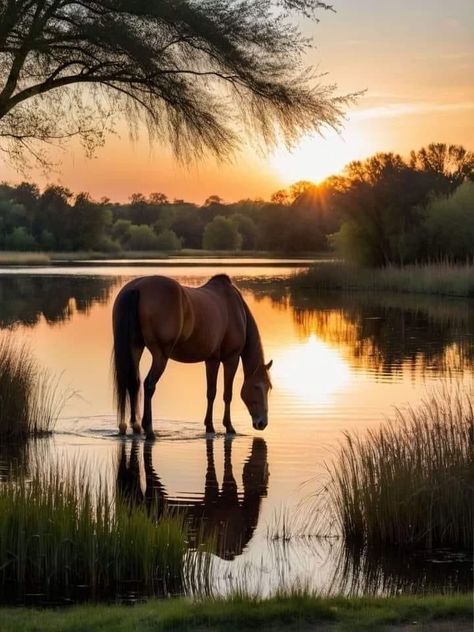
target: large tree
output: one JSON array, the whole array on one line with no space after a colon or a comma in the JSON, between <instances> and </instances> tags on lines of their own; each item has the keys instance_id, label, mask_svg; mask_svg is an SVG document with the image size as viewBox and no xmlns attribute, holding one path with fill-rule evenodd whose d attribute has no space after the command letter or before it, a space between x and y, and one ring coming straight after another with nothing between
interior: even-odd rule
<instances>
[{"instance_id":1,"label":"large tree","mask_svg":"<svg viewBox=\"0 0 474 632\"><path fill-rule=\"evenodd\" d=\"M27 153L44 162L47 158L40 148L78 134L89 151L104 140L111 114L124 116L133 131L140 121L144 121L151 136L170 143L179 158L201 157L206 151L220 158L228 156L238 145L244 131L270 145L282 139L290 144L302 133L318 130L323 124L336 126L348 97L334 97L334 87L321 84L303 64L304 53L310 44L299 28L298 14L313 18L316 9L331 9L327 4L314 0L0 0L0 148L11 158L22 161Z\"/></svg>"}]
</instances>

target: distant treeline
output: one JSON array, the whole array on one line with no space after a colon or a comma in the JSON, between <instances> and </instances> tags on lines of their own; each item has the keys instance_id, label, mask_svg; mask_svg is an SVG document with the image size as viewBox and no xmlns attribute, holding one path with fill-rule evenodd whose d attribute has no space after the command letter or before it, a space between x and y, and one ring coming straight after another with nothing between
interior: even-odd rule
<instances>
[{"instance_id":1,"label":"distant treeline","mask_svg":"<svg viewBox=\"0 0 474 632\"><path fill-rule=\"evenodd\" d=\"M182 200L170 201L164 193L154 193L147 197L137 193L125 204L112 203L109 199L95 201L86 193L73 194L63 186L51 185L41 192L36 185L25 182L17 186L0 185L0 250L78 251L85 250L111 252L128 251L177 251L183 248L214 250L259 250L284 253L318 251L335 248L344 256L373 266L442 257L465 258L472 254L474 237L474 155L461 147L433 144L412 154L408 162L395 154L377 154L369 159L350 163L341 176L332 176L319 185L304 181L275 193L270 201L245 199L230 205L214 194L201 206Z\"/></svg>"}]
</instances>

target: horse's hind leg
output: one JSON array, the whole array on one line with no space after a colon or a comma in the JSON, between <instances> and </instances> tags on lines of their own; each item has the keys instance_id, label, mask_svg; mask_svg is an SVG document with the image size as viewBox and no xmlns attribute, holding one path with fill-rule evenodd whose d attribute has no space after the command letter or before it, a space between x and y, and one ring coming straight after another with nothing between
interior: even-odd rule
<instances>
[{"instance_id":1,"label":"horse's hind leg","mask_svg":"<svg viewBox=\"0 0 474 632\"><path fill-rule=\"evenodd\" d=\"M146 435L146 439L154 439L155 437L152 425L152 412L151 401L156 388L156 384L165 370L168 360L159 349L154 349L152 352L152 364L149 372L144 382L144 406L142 422L142 427Z\"/></svg>"},{"instance_id":2,"label":"horse's hind leg","mask_svg":"<svg viewBox=\"0 0 474 632\"><path fill-rule=\"evenodd\" d=\"M139 391L140 387L139 366L144 347L141 345L135 345L131 350L135 371L136 377L135 381L130 383L128 389L130 405L130 425L135 433L141 433L141 428L140 424L136 419L138 404Z\"/></svg>"}]
</instances>

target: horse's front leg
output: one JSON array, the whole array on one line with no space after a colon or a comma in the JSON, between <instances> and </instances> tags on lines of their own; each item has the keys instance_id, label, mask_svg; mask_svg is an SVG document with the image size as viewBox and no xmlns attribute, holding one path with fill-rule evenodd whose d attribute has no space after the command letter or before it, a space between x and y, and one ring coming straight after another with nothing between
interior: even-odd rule
<instances>
[{"instance_id":1,"label":"horse's front leg","mask_svg":"<svg viewBox=\"0 0 474 632\"><path fill-rule=\"evenodd\" d=\"M225 405L223 423L228 434L235 434L235 430L232 426L230 409L233 391L233 383L239 362L239 356L231 358L223 363L224 367L224 403Z\"/></svg>"},{"instance_id":2,"label":"horse's front leg","mask_svg":"<svg viewBox=\"0 0 474 632\"><path fill-rule=\"evenodd\" d=\"M207 409L204 423L206 429L206 433L213 433L215 432L213 424L213 406L216 395L216 387L220 361L212 359L205 362L206 366L207 392Z\"/></svg>"},{"instance_id":3,"label":"horse's front leg","mask_svg":"<svg viewBox=\"0 0 474 632\"><path fill-rule=\"evenodd\" d=\"M156 384L165 370L168 360L160 350L152 350L152 364L149 372L144 382L144 406L142 422L142 427L146 435L146 439L154 439L155 435L153 431L152 422L152 412L151 401L156 388Z\"/></svg>"}]
</instances>

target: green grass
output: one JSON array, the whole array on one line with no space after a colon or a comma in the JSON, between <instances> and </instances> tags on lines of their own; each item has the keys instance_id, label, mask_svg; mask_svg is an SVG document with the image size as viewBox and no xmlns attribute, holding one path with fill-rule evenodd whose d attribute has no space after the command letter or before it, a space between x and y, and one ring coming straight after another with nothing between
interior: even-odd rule
<instances>
[{"instance_id":1,"label":"green grass","mask_svg":"<svg viewBox=\"0 0 474 632\"><path fill-rule=\"evenodd\" d=\"M472 619L472 597L468 595L350 599L339 597L325 599L301 594L282 596L267 600L243 598L233 598L226 600L208 600L195 602L184 599L161 601L151 601L134 607L114 606L81 606L60 610L4 609L0 611L2 632L36 632L40 631L63 632L89 632L100 631L129 632L134 629L143 632L157 632L163 630L258 630L315 629L348 630L369 630L386 629L386 626L409 623L426 624L431 622L447 620L455 623L458 630L462 624L467 630Z\"/></svg>"},{"instance_id":2,"label":"green grass","mask_svg":"<svg viewBox=\"0 0 474 632\"><path fill-rule=\"evenodd\" d=\"M57 469L51 469L45 473L35 473L31 479L22 478L2 484L0 488L0 592L4 594L13 592L21 600L23 595L29 592L43 593L46 598L64 598L78 586L86 587L86 595L91 598L115 596L125 583L133 581L142 594L155 595L182 590L182 579L185 565L186 542L182 519L165 516L156 522L148 515L145 508L132 508L122 502L113 501L99 481L93 488L87 481L84 471L63 474Z\"/></svg>"},{"instance_id":3,"label":"green grass","mask_svg":"<svg viewBox=\"0 0 474 632\"><path fill-rule=\"evenodd\" d=\"M323 262L313 266L307 271L295 275L290 282L295 287L326 290L367 291L380 291L427 294L463 297L474 297L474 263L456 264L447 262L441 263L414 264L401 267L391 266L375 269L359 267L339 262Z\"/></svg>"},{"instance_id":4,"label":"green grass","mask_svg":"<svg viewBox=\"0 0 474 632\"><path fill-rule=\"evenodd\" d=\"M473 541L474 507L471 496L474 488L473 464L474 434L474 392L454 382L432 393L420 406L397 411L396 418L363 436L347 433L339 455L329 468L331 480L328 486L330 510L347 544L369 547L414 547L418 548L449 547L472 551Z\"/></svg>"},{"instance_id":5,"label":"green grass","mask_svg":"<svg viewBox=\"0 0 474 632\"><path fill-rule=\"evenodd\" d=\"M65 397L60 395L58 381L45 371L41 371L27 346L15 343L11 334L3 334L0 338L0 435L3 440L24 438L30 436L38 437L52 432L63 405Z\"/></svg>"}]
</instances>

